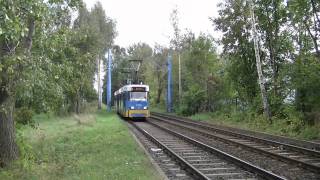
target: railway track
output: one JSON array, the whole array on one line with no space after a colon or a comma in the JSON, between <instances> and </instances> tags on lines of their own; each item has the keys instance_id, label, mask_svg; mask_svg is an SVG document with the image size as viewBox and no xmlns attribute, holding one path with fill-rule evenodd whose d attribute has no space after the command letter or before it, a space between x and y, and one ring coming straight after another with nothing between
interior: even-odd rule
<instances>
[{"instance_id":1,"label":"railway track","mask_svg":"<svg viewBox=\"0 0 320 180\"><path fill-rule=\"evenodd\" d=\"M201 121L194 121L188 118L171 115L160 113L152 112L153 117L154 116L160 116L165 118L174 119L172 120L177 119L189 121L203 125L211 127L217 129L225 130L230 132L234 132L239 134L243 134L249 136L253 136L262 139L271 140L269 141L274 141L295 146L298 146L313 150L319 151L320 153L320 142L314 142L301 140L289 138L282 136L273 135L260 132L253 131L236 128L225 126L213 124L207 122Z\"/></svg>"},{"instance_id":2,"label":"railway track","mask_svg":"<svg viewBox=\"0 0 320 180\"><path fill-rule=\"evenodd\" d=\"M237 132L235 132L204 123L192 121L193 120L184 119L174 116L170 116L162 114L157 113L153 113L150 121L161 122L178 128L179 129L201 135L201 136L228 144L234 145L250 151L253 151L271 158L293 165L311 172L317 174L316 177L319 177L320 169L320 152L316 150L276 141Z\"/></svg>"},{"instance_id":3,"label":"railway track","mask_svg":"<svg viewBox=\"0 0 320 180\"><path fill-rule=\"evenodd\" d=\"M160 158L164 158L160 162L164 163L164 166L170 166L167 169L172 179L284 179L284 178L273 173L260 168L233 156L180 133L178 133L158 124L148 121L146 122L130 122L131 126L137 130L141 140L141 135L145 136L144 144L152 144L153 149L157 149L156 155ZM149 142L145 143L147 138Z\"/></svg>"}]
</instances>

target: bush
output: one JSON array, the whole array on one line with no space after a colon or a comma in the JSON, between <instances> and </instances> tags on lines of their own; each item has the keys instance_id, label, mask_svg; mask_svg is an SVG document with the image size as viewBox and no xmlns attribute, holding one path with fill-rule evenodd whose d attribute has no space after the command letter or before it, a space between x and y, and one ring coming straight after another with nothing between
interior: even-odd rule
<instances>
[{"instance_id":1,"label":"bush","mask_svg":"<svg viewBox=\"0 0 320 180\"><path fill-rule=\"evenodd\" d=\"M14 114L14 119L16 122L17 123L23 125L32 125L30 126L34 127L35 123L33 119L32 119L34 112L30 109L26 107L21 107L23 108L16 109L15 113Z\"/></svg>"},{"instance_id":2,"label":"bush","mask_svg":"<svg viewBox=\"0 0 320 180\"><path fill-rule=\"evenodd\" d=\"M303 129L299 136L304 139L311 140L316 139L320 137L320 132L318 127L311 127L307 126L307 127Z\"/></svg>"},{"instance_id":3,"label":"bush","mask_svg":"<svg viewBox=\"0 0 320 180\"><path fill-rule=\"evenodd\" d=\"M15 162L24 168L28 170L30 170L32 167L32 163L36 160L36 156L35 155L32 147L27 140L27 138L23 135L23 131L21 128L16 130L16 141L19 148L19 160Z\"/></svg>"}]
</instances>

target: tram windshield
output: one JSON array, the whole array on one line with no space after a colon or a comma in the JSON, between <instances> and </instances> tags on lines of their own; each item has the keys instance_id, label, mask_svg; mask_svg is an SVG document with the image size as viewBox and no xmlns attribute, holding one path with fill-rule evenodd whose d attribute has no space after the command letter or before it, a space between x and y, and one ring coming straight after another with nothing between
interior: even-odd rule
<instances>
[{"instance_id":1,"label":"tram windshield","mask_svg":"<svg viewBox=\"0 0 320 180\"><path fill-rule=\"evenodd\" d=\"M147 92L131 92L130 95L130 100L147 100Z\"/></svg>"}]
</instances>

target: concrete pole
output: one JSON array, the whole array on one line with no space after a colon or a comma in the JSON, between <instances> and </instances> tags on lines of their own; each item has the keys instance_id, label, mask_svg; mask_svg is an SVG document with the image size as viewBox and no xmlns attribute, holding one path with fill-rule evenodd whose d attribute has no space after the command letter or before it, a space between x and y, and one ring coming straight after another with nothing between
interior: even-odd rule
<instances>
[{"instance_id":1,"label":"concrete pole","mask_svg":"<svg viewBox=\"0 0 320 180\"><path fill-rule=\"evenodd\" d=\"M172 58L170 54L169 53L167 61L168 70L168 74L167 91L167 112L172 112Z\"/></svg>"},{"instance_id":2,"label":"concrete pole","mask_svg":"<svg viewBox=\"0 0 320 180\"><path fill-rule=\"evenodd\" d=\"M178 76L179 80L179 105L181 105L182 90L181 77L181 66L180 55L180 51L178 57L179 72L179 78Z\"/></svg>"},{"instance_id":3,"label":"concrete pole","mask_svg":"<svg viewBox=\"0 0 320 180\"><path fill-rule=\"evenodd\" d=\"M100 82L101 80L101 76L100 78L101 73L100 70L101 72L100 67L100 57L98 57L98 108L100 111L102 103L101 87L101 82Z\"/></svg>"},{"instance_id":4,"label":"concrete pole","mask_svg":"<svg viewBox=\"0 0 320 180\"><path fill-rule=\"evenodd\" d=\"M107 94L106 98L107 106L107 111L111 111L111 64L112 60L111 49L109 49L108 54L108 61L107 74L108 72L107 77Z\"/></svg>"}]
</instances>

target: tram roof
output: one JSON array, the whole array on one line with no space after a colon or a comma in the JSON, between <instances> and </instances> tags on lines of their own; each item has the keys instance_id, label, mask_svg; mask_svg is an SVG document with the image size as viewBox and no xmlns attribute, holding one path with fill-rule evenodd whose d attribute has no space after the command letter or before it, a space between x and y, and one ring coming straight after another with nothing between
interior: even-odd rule
<instances>
[{"instance_id":1,"label":"tram roof","mask_svg":"<svg viewBox=\"0 0 320 180\"><path fill-rule=\"evenodd\" d=\"M124 92L128 92L132 91L133 87L144 87L146 90L146 92L149 92L149 87L148 85L138 84L129 84L131 85L126 85L120 88L119 90L115 91L114 95L116 95L120 94Z\"/></svg>"}]
</instances>

